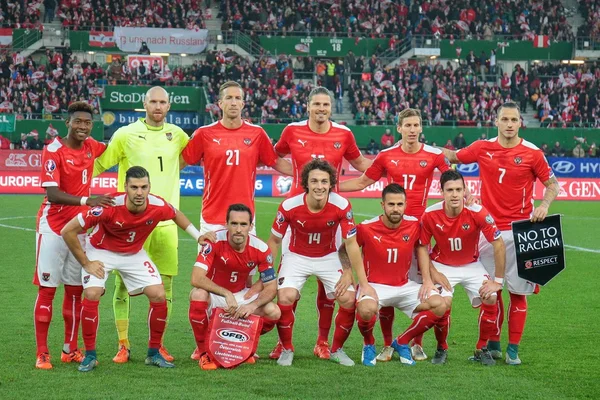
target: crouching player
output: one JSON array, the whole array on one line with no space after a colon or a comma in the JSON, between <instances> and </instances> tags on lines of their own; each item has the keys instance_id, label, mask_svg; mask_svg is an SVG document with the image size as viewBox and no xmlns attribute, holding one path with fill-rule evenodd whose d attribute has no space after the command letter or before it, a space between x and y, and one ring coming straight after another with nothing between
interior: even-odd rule
<instances>
[{"instance_id":1,"label":"crouching player","mask_svg":"<svg viewBox=\"0 0 600 400\"><path fill-rule=\"evenodd\" d=\"M442 174L440 180L444 200L427 208L422 218L421 245L427 246L433 237L436 243L430 256L435 269L446 276L452 288L459 284L465 289L473 307L480 307L479 324L479 337L474 356L470 359L480 362L484 365L494 365L495 361L486 346L489 339L500 330L497 324L497 292L502 289L505 267L505 246L501 234L492 217L483 206L475 204L465 207L464 200L465 183L462 175L458 171L450 170ZM431 363L442 364L446 361L448 348L447 341L449 323L449 311L434 330L439 346ZM479 259L478 245L481 233L493 247L495 262L495 277L493 281ZM451 309L453 291L442 290L442 294L449 310Z\"/></svg>"},{"instance_id":2,"label":"crouching player","mask_svg":"<svg viewBox=\"0 0 600 400\"><path fill-rule=\"evenodd\" d=\"M164 368L173 368L173 364L166 361L159 352L167 317L167 307L165 292L159 272L143 248L144 242L160 221L172 220L198 241L200 234L185 216L162 198L150 194L150 182L148 173L143 167L135 166L127 170L125 180L125 193L114 193L114 207L107 208L95 207L79 214L66 225L61 232L65 242L76 259L83 267L82 275L84 299L82 303L81 323L86 355L79 367L80 372L89 372L97 366L96 345L96 337L99 323L99 301L105 290L105 283L111 271L116 270L120 273L128 292L132 295L146 294L150 302L148 321L150 333L146 365L153 365ZM85 253L77 237L77 233L95 227L89 237Z\"/></svg>"},{"instance_id":3,"label":"crouching player","mask_svg":"<svg viewBox=\"0 0 600 400\"><path fill-rule=\"evenodd\" d=\"M414 217L404 215L406 204L406 192L399 184L393 183L385 187L382 193L382 215L362 222L357 228L356 240L362 248L364 264L355 270L359 284L357 296L357 314L358 326L364 340L362 363L366 366L375 366L377 356L373 331L379 307L396 307L414 320L406 330L392 342L392 347L398 354L402 363L406 365L415 365L409 344L412 339L432 328L445 313L446 309L445 303L432 282L429 268L430 264L426 246L418 245L421 230L419 221ZM423 284L407 280L415 247L419 266L423 277Z\"/></svg>"},{"instance_id":4,"label":"crouching player","mask_svg":"<svg viewBox=\"0 0 600 400\"><path fill-rule=\"evenodd\" d=\"M214 370L218 367L210 358L206 350L205 340L207 332L209 315L214 307L222 307L234 318L246 318L252 314L262 316L263 322L262 335L273 329L280 316L279 306L272 302L277 290L272 255L266 243L251 234L253 217L250 208L243 204L231 204L227 210L226 219L227 229L203 234L198 242L204 245L197 258L191 280L193 288L190 294L189 318L197 346L196 352L200 354L199 365L202 370ZM260 274L260 280L254 285L261 286L250 291L246 286L247 278L256 268ZM251 357L247 362L253 363L255 358Z\"/></svg>"}]
</instances>

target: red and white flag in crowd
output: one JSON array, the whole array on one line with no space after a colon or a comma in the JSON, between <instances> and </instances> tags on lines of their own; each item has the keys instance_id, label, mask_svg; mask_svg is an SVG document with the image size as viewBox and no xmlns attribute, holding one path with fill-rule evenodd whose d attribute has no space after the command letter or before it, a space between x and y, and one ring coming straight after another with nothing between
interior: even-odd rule
<instances>
[{"instance_id":1,"label":"red and white flag in crowd","mask_svg":"<svg viewBox=\"0 0 600 400\"><path fill-rule=\"evenodd\" d=\"M60 78L63 73L63 69L62 68L58 68L54 70L53 69L52 73L55 79L56 78Z\"/></svg>"},{"instance_id":2,"label":"red and white flag in crowd","mask_svg":"<svg viewBox=\"0 0 600 400\"><path fill-rule=\"evenodd\" d=\"M12 42L12 38L13 30L10 28L0 28L0 47L6 47L10 46Z\"/></svg>"},{"instance_id":3,"label":"red and white flag in crowd","mask_svg":"<svg viewBox=\"0 0 600 400\"><path fill-rule=\"evenodd\" d=\"M59 132L58 131L58 130L51 125L50 123L46 131L46 136L57 136Z\"/></svg>"},{"instance_id":4,"label":"red and white flag in crowd","mask_svg":"<svg viewBox=\"0 0 600 400\"><path fill-rule=\"evenodd\" d=\"M9 101L3 101L5 102L0 103L0 112L12 112L13 110L13 104Z\"/></svg>"},{"instance_id":5,"label":"red and white flag in crowd","mask_svg":"<svg viewBox=\"0 0 600 400\"><path fill-rule=\"evenodd\" d=\"M56 82L51 80L47 82L48 85L51 90L55 90L58 86L58 82L57 84Z\"/></svg>"},{"instance_id":6,"label":"red and white flag in crowd","mask_svg":"<svg viewBox=\"0 0 600 400\"><path fill-rule=\"evenodd\" d=\"M536 35L533 40L533 44L535 48L545 48L549 47L549 36L545 35Z\"/></svg>"},{"instance_id":7,"label":"red and white flag in crowd","mask_svg":"<svg viewBox=\"0 0 600 400\"><path fill-rule=\"evenodd\" d=\"M93 47L101 47L105 48L110 47L117 47L114 38L114 33L107 31L90 31L89 36L89 45Z\"/></svg>"},{"instance_id":8,"label":"red and white flag in crowd","mask_svg":"<svg viewBox=\"0 0 600 400\"><path fill-rule=\"evenodd\" d=\"M14 64L20 64L24 62L24 58L21 53L13 53L12 57L13 59Z\"/></svg>"},{"instance_id":9,"label":"red and white flag in crowd","mask_svg":"<svg viewBox=\"0 0 600 400\"><path fill-rule=\"evenodd\" d=\"M90 95L102 95L104 92L104 88L98 87L90 87L88 90Z\"/></svg>"},{"instance_id":10,"label":"red and white flag in crowd","mask_svg":"<svg viewBox=\"0 0 600 400\"><path fill-rule=\"evenodd\" d=\"M437 94L437 98L438 98L445 101L450 101L451 99L444 89L439 88Z\"/></svg>"},{"instance_id":11,"label":"red and white flag in crowd","mask_svg":"<svg viewBox=\"0 0 600 400\"><path fill-rule=\"evenodd\" d=\"M38 101L40 97L39 95L35 93L30 91L28 94L29 99L33 102L34 102Z\"/></svg>"},{"instance_id":12,"label":"red and white flag in crowd","mask_svg":"<svg viewBox=\"0 0 600 400\"><path fill-rule=\"evenodd\" d=\"M31 76L32 79L43 79L45 75L44 72L40 71L35 71Z\"/></svg>"}]
</instances>

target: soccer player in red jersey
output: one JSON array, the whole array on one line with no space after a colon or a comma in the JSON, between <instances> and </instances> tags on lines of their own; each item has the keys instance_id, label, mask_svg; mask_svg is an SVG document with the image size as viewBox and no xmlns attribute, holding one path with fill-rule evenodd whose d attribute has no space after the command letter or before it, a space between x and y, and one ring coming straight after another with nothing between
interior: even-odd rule
<instances>
[{"instance_id":1,"label":"soccer player in red jersey","mask_svg":"<svg viewBox=\"0 0 600 400\"><path fill-rule=\"evenodd\" d=\"M362 263L358 246L354 237L356 232L350 203L346 199L331 191L337 181L337 171L326 161L315 159L307 164L302 171L301 180L306 192L287 199L280 205L267 243L274 257L289 226L291 230L290 247L288 252L282 259L278 280L278 305L281 311L281 317L277 324L279 338L283 348L277 364L284 366L292 365L294 354L292 339L293 328L295 320L294 305L307 279L313 275L321 281L329 298L335 298L340 306L335 321L335 329L329 359L346 366L353 366L354 362L347 356L342 347L349 335L353 326L355 311L351 269L342 265L337 251L336 234L339 225L351 265L358 265Z\"/></svg>"},{"instance_id":2,"label":"soccer player in red jersey","mask_svg":"<svg viewBox=\"0 0 600 400\"><path fill-rule=\"evenodd\" d=\"M432 236L435 240L435 246L430 255L434 267L449 280L452 291L443 290L442 295L450 311L454 287L459 284L464 288L474 308L480 307L479 320L479 337L473 359L485 365L494 365L495 361L487 347L488 339L500 329L497 325L497 292L501 290L504 277L505 263L505 248L501 233L496 226L493 218L483 206L476 204L468 206L464 205L464 194L465 186L463 176L458 171L450 170L443 173L440 179L444 200L427 208L422 218L422 230L420 240L421 245L429 246ZM438 345L432 364L444 364L447 360L449 317L437 323L435 331ZM493 246L496 269L493 281L480 260L478 245L480 239L480 234Z\"/></svg>"},{"instance_id":3,"label":"soccer player in red jersey","mask_svg":"<svg viewBox=\"0 0 600 400\"><path fill-rule=\"evenodd\" d=\"M263 322L262 335L273 329L280 316L279 308L272 301L277 293L276 276L273 266L273 257L266 243L250 233L253 218L251 209L243 204L231 204L227 211L227 230L206 233L201 239L206 242L197 258L191 280L193 288L190 295L189 317L200 356L198 365L204 370L213 370L218 368L206 352L205 338L207 331L209 314L216 307L222 307L235 318L246 318L252 314L262 316ZM261 291L249 295L249 290L246 286L247 279L258 269L262 286Z\"/></svg>"},{"instance_id":4,"label":"soccer player in red jersey","mask_svg":"<svg viewBox=\"0 0 600 400\"><path fill-rule=\"evenodd\" d=\"M379 307L397 307L414 321L406 330L391 343L392 348L398 353L401 363L408 365L414 365L409 344L410 340L431 328L443 317L446 311L446 305L432 281L430 275L430 268L427 247L418 243L421 232L420 223L416 217L404 215L404 211L407 205L405 190L395 182L386 186L382 193L382 203L383 215L362 222L357 228L356 242L362 247L363 261L355 271L359 285L357 297L357 314L358 326L364 340L362 363L366 366L376 366L376 357L375 340L372 332ZM419 284L409 279L409 272L415 249L423 278L423 284Z\"/></svg>"},{"instance_id":5,"label":"soccer player in red jersey","mask_svg":"<svg viewBox=\"0 0 600 400\"><path fill-rule=\"evenodd\" d=\"M86 102L73 102L68 109L68 117L66 121L68 132L64 139L57 137L43 150L42 159L41 186L47 191L38 213L36 235L36 270L33 283L39 286L34 309L34 323L37 348L36 368L45 369L52 369L47 341L49 328L52 317L52 306L57 287L63 282L65 291L63 306L63 316L65 323L65 336L61 362L80 362L84 357L78 349L78 336L82 289L80 273L81 266L69 251L60 234L61 228L87 206L110 206L113 199L109 196L89 197L91 185L94 160L103 153L106 146L90 137L93 123L93 108ZM80 240L83 244L84 235L79 235Z\"/></svg>"},{"instance_id":6,"label":"soccer player in red jersey","mask_svg":"<svg viewBox=\"0 0 600 400\"><path fill-rule=\"evenodd\" d=\"M84 289L81 315L82 321L82 333L86 350L86 354L78 369L82 372L91 371L97 365L96 346L99 312L99 301L105 290L105 284L110 272L116 269L120 274L130 295L146 294L150 302L148 322L150 332L148 353L145 363L163 368L170 368L175 366L166 361L159 351L167 319L167 306L165 292L160 275L155 265L143 248L144 242L160 221L172 220L198 241L201 234L185 216L162 198L150 194L150 181L148 172L143 167L135 166L127 170L125 181L125 193L115 193L114 198L115 205L109 208L95 207L80 213L65 225L61 233L72 254L83 267L81 274ZM78 232L94 227L88 238L85 253L78 239Z\"/></svg>"},{"instance_id":7,"label":"soccer player in red jersey","mask_svg":"<svg viewBox=\"0 0 600 400\"><path fill-rule=\"evenodd\" d=\"M449 164L442 151L434 147L420 143L418 139L422 131L422 123L420 110L407 108L399 113L397 131L401 134L402 142L380 152L371 165L361 177L345 181L340 184L340 192L361 190L376 182L386 175L389 183L398 182L406 191L407 201L405 214L417 218L421 217L426 207L429 190L433 180L433 174L436 169L443 172L449 169ZM384 347L376 359L379 361L390 361L394 350L391 347L394 316L394 307L382 307L379 313L380 322L384 340ZM418 361L427 359L422 347L422 336L417 336L412 348L413 358ZM410 276L412 280L420 282L419 269L414 256Z\"/></svg>"},{"instance_id":8,"label":"soccer player in red jersey","mask_svg":"<svg viewBox=\"0 0 600 400\"><path fill-rule=\"evenodd\" d=\"M323 87L317 87L310 92L308 99L308 120L292 123L287 125L275 146L275 150L281 158L291 154L293 173L293 182L289 193L289 197L304 193L304 189L301 183L301 175L303 168L307 163L316 158L325 160L331 164L337 171L338 182L344 159L348 160L351 165L359 171L364 172L371 164L371 160L364 157L360 152L353 134L348 127L330 121L332 102L333 97L328 89ZM318 281L317 307L318 313L318 337L313 353L320 358L328 359L330 355L328 339L334 311L335 304L334 300L327 297L322 283ZM282 348L280 342L269 356L275 359L279 358ZM282 251L285 255L289 248L289 232L284 236ZM334 190L337 191L337 184Z\"/></svg>"},{"instance_id":9,"label":"soccer player in red jersey","mask_svg":"<svg viewBox=\"0 0 600 400\"><path fill-rule=\"evenodd\" d=\"M527 295L537 292L537 285L518 276L511 222L526 219L536 222L544 220L548 213L549 206L558 194L559 185L542 151L533 144L519 137L520 119L520 112L516 103L508 102L500 106L495 124L498 128L498 137L487 140L480 140L456 152L446 149L442 149L452 163L478 163L480 168L481 202L492 215L501 231L506 248L506 267L505 278L510 297L510 303L508 313L509 343L505 360L509 365L519 365L518 348L524 329L527 312ZM494 276L494 259L492 246L482 238L479 245L481 261L490 275ZM536 180L540 180L546 188L545 193L540 205L534 209L533 192ZM492 336L487 347L495 358L502 358L499 335ZM499 326L502 326L504 312L501 296L498 296Z\"/></svg>"},{"instance_id":10,"label":"soccer player in red jersey","mask_svg":"<svg viewBox=\"0 0 600 400\"><path fill-rule=\"evenodd\" d=\"M254 200L256 168L259 163L270 166L282 174L291 175L292 171L290 163L277 156L267 134L261 127L242 120L242 112L244 105L244 93L239 83L228 81L221 86L219 92L219 106L223 113L223 118L215 123L198 128L182 153L185 163L191 165L203 161L204 171L204 193L202 203L200 229L201 233L226 229L226 213L231 198L248 205L254 214Z\"/></svg>"}]
</instances>

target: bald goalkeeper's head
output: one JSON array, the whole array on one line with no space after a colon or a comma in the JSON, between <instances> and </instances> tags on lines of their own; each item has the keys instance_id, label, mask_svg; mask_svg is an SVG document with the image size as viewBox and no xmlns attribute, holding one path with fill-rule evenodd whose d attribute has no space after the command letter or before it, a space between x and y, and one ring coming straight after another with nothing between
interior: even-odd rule
<instances>
[{"instance_id":1,"label":"bald goalkeeper's head","mask_svg":"<svg viewBox=\"0 0 600 400\"><path fill-rule=\"evenodd\" d=\"M144 101L144 107L146 111L146 123L151 126L156 126L158 127L163 125L166 115L170 108L169 96L166 90L162 87L158 86L154 86L147 91Z\"/></svg>"}]
</instances>

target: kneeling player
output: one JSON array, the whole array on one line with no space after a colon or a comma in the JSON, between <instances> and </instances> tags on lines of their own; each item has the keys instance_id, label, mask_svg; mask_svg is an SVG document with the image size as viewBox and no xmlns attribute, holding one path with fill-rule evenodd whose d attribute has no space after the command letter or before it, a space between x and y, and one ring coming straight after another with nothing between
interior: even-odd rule
<instances>
[{"instance_id":1,"label":"kneeling player","mask_svg":"<svg viewBox=\"0 0 600 400\"><path fill-rule=\"evenodd\" d=\"M345 353L342 348L352 329L355 315L354 290L352 286L352 274L349 268L344 270L339 258L336 245L336 231L341 225L341 232L352 264L361 264L360 251L353 237L356 233L351 206L347 199L331 191L337 180L337 172L329 163L323 160L316 159L306 164L302 171L301 180L305 192L285 200L280 206L274 222L268 243L274 258L289 225L291 232L289 251L282 259L278 280L278 304L281 311L281 317L277 325L279 336L283 349L278 361L278 365L287 366L292 365L294 354L292 339L293 326L295 321L294 306L299 294L308 278L314 275L323 283L327 296L336 299L340 307L335 320L335 328L330 357L333 361L346 366L353 366L354 362Z\"/></svg>"},{"instance_id":2,"label":"kneeling player","mask_svg":"<svg viewBox=\"0 0 600 400\"><path fill-rule=\"evenodd\" d=\"M431 328L445 313L447 307L432 282L429 269L430 265L426 246L417 245L420 234L420 223L416 218L404 215L406 204L406 192L400 185L393 183L385 187L382 193L382 203L383 215L358 224L356 240L362 248L364 263L355 270L359 283L359 291L357 295L357 316L359 329L364 339L362 362L364 366L375 366L377 357L373 332L379 307L396 307L414 320L409 328L392 342L391 346L398 354L402 363L408 365L414 365L409 344L410 340ZM408 276L415 247L419 266L422 272L423 284L408 280Z\"/></svg>"},{"instance_id":3,"label":"kneeling player","mask_svg":"<svg viewBox=\"0 0 600 400\"><path fill-rule=\"evenodd\" d=\"M209 232L201 237L199 241L205 243L196 261L192 274L191 282L194 287L190 294L189 320L193 330L197 346L195 353L199 354L199 366L204 370L213 370L218 367L207 354L205 341L208 323L208 317L214 307L222 307L235 318L246 318L252 314L263 316L263 326L261 335L272 330L280 316L280 311L277 305L272 302L276 294L276 276L273 266L273 258L268 246L260 239L248 233L252 230L253 215L249 207L243 204L234 204L229 206L226 216L227 230ZM259 272L262 290L253 290L251 294L245 284L249 276L257 268ZM253 363L254 359L251 356L248 362Z\"/></svg>"},{"instance_id":4,"label":"kneeling player","mask_svg":"<svg viewBox=\"0 0 600 400\"><path fill-rule=\"evenodd\" d=\"M469 206L464 205L464 180L461 174L452 169L443 173L440 179L444 200L427 208L422 220L421 245L427 246L433 236L436 242L431 254L432 263L438 271L446 276L453 288L459 283L466 291L473 307L481 307L479 319L479 328L480 332L473 360L478 361L485 365L494 365L495 361L486 346L487 342L499 329L496 323L497 315L497 292L502 289L505 266L505 246L500 232L496 226L494 220L484 207L476 204ZM452 303L453 291L442 290L442 295L447 304L448 312L436 327L436 337L438 341L438 349L431 363L442 364L446 361L448 348L447 341L450 308ZM494 249L495 268L495 281L491 279L483 265L478 259L479 255L478 245L481 232Z\"/></svg>"},{"instance_id":5,"label":"kneeling player","mask_svg":"<svg viewBox=\"0 0 600 400\"><path fill-rule=\"evenodd\" d=\"M65 226L61 233L71 252L83 267L82 276L84 291L81 316L83 337L86 350L86 355L79 367L79 371L86 372L91 371L97 365L96 346L96 338L98 327L99 301L105 290L105 284L110 272L115 269L120 273L129 293L133 295L145 294L150 302L148 321L150 333L146 364L170 368L175 366L167 361L158 353L167 319L167 304L161 278L154 264L143 249L144 242L160 221L172 220L197 240L201 237L197 230L184 215L160 197L150 194L150 182L148 173L143 167L135 166L126 171L125 186L126 193L113 194L115 206L108 208L95 207L84 213L80 213ZM77 233L95 227L89 237L85 253L77 237Z\"/></svg>"}]
</instances>

